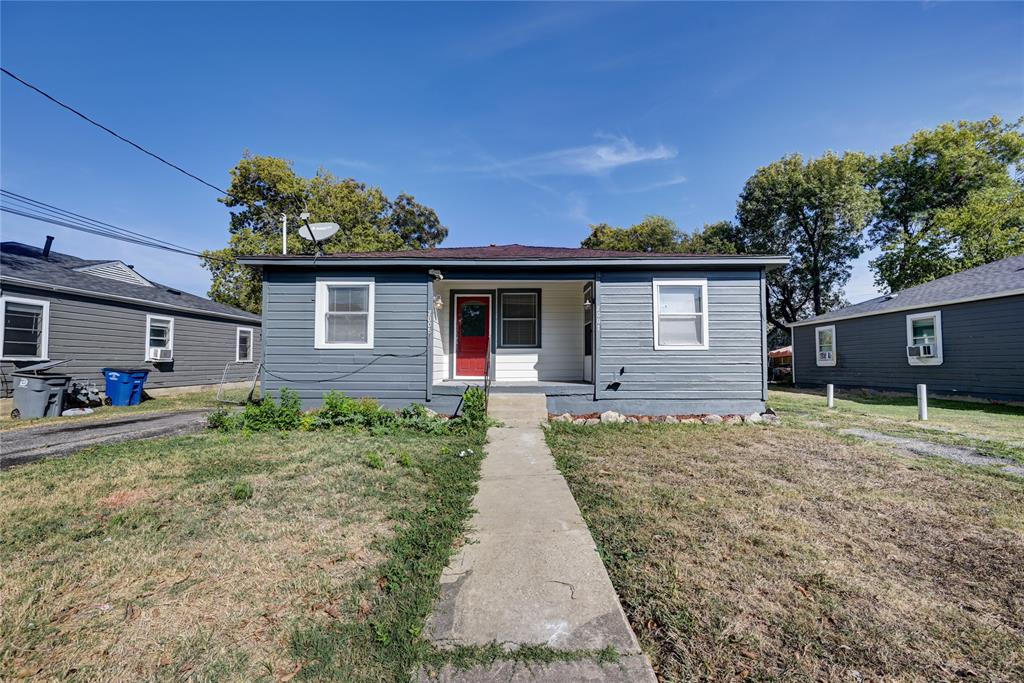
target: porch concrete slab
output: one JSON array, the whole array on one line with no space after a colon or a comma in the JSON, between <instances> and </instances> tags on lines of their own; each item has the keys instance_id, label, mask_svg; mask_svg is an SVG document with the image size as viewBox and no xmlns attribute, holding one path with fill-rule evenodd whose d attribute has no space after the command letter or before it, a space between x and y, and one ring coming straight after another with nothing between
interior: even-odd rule
<instances>
[{"instance_id":1,"label":"porch concrete slab","mask_svg":"<svg viewBox=\"0 0 1024 683\"><path fill-rule=\"evenodd\" d=\"M622 678L623 667L609 669L592 661L549 664L531 672L522 663L500 662L472 673L450 670L439 672L453 681L656 680L626 619L591 536L563 477L558 473L539 424L546 418L545 395L514 394L491 398L490 415L510 426L489 429L487 450L469 538L441 575L441 597L427 622L426 633L439 647L500 643L509 651L524 645L542 645L564 650L599 650L610 647L624 656L637 670Z\"/></svg>"},{"instance_id":2,"label":"porch concrete slab","mask_svg":"<svg viewBox=\"0 0 1024 683\"><path fill-rule=\"evenodd\" d=\"M644 655L622 656L616 663L601 663L591 660L556 662L545 664L504 660L465 669L461 669L448 665L434 673L420 671L416 683L565 683L570 682L593 683L620 683L655 682L649 662Z\"/></svg>"}]
</instances>

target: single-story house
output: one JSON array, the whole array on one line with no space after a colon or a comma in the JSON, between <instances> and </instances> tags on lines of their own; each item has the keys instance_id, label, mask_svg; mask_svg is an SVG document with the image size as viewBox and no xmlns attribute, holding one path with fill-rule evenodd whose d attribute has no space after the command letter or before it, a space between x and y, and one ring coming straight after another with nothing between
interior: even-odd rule
<instances>
[{"instance_id":1,"label":"single-story house","mask_svg":"<svg viewBox=\"0 0 1024 683\"><path fill-rule=\"evenodd\" d=\"M545 393L550 412L588 413L609 410L639 415L745 413L764 410L767 391L765 272L786 263L786 257L664 254L511 245L407 251L310 255L247 256L239 262L263 269L264 363L261 386L271 393L288 386L298 392L305 406L317 405L326 391L338 390L352 396L373 397L392 407L418 402L449 415L457 410L466 387L490 380L493 391Z\"/></svg>"},{"instance_id":2,"label":"single-story house","mask_svg":"<svg viewBox=\"0 0 1024 683\"><path fill-rule=\"evenodd\" d=\"M927 384L929 393L1015 401L1024 400L1024 360L1021 356L1024 327L1024 256L1008 258L792 324L795 381L798 386L812 387L830 384L840 387L912 392L917 384Z\"/></svg>"},{"instance_id":3,"label":"single-story house","mask_svg":"<svg viewBox=\"0 0 1024 683\"><path fill-rule=\"evenodd\" d=\"M252 381L261 358L261 319L257 315L159 284L119 260L87 260L51 250L52 237L42 248L14 242L0 243L0 311L4 323L0 331L0 396L9 397L13 390L12 372L45 361L69 360L52 370L104 389L102 367L149 369L146 390L217 385L223 382Z\"/></svg>"}]
</instances>

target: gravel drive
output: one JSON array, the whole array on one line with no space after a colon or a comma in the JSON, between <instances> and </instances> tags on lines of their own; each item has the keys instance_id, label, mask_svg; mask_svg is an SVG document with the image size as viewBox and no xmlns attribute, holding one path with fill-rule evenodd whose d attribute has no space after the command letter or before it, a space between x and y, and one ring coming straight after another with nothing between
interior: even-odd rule
<instances>
[{"instance_id":1,"label":"gravel drive","mask_svg":"<svg viewBox=\"0 0 1024 683\"><path fill-rule=\"evenodd\" d=\"M124 417L99 420L70 419L66 422L61 422L0 432L0 470L45 458L64 457L88 447L131 440L148 439L197 432L205 427L208 408L199 410L143 413Z\"/></svg>"}]
</instances>

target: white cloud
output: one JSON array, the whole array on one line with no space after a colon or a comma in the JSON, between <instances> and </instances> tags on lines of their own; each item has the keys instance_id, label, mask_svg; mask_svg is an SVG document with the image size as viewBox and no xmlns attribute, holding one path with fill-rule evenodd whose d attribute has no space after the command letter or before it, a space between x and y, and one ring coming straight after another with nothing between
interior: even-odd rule
<instances>
[{"instance_id":1,"label":"white cloud","mask_svg":"<svg viewBox=\"0 0 1024 683\"><path fill-rule=\"evenodd\" d=\"M688 180L685 176L677 175L664 180L658 181L635 187L622 189L617 191L624 193L641 193L663 188L670 187L686 183Z\"/></svg>"},{"instance_id":2,"label":"white cloud","mask_svg":"<svg viewBox=\"0 0 1024 683\"><path fill-rule=\"evenodd\" d=\"M673 159L678 155L676 150L661 144L651 147L644 147L625 137L619 136L599 136L603 141L588 145L564 148L511 160L496 160L463 170L474 172L514 174L519 177L554 175L604 175L618 168L635 164Z\"/></svg>"}]
</instances>

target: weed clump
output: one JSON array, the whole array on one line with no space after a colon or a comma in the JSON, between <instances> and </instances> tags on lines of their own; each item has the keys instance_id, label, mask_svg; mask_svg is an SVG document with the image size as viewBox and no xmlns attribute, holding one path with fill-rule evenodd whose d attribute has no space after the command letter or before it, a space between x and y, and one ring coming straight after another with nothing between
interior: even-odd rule
<instances>
[{"instance_id":1,"label":"weed clump","mask_svg":"<svg viewBox=\"0 0 1024 683\"><path fill-rule=\"evenodd\" d=\"M230 495L233 500L242 502L251 499L254 491L252 484L246 481L234 482L230 489Z\"/></svg>"}]
</instances>

